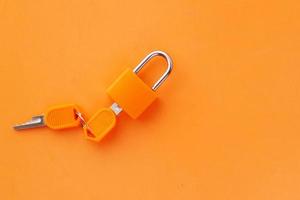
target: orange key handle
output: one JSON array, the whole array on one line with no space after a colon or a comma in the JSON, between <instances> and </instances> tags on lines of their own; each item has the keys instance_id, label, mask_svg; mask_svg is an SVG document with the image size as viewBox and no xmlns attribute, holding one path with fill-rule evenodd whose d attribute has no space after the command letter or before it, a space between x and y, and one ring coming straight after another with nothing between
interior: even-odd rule
<instances>
[{"instance_id":1,"label":"orange key handle","mask_svg":"<svg viewBox=\"0 0 300 200\"><path fill-rule=\"evenodd\" d=\"M45 124L50 128L55 130L68 128L75 127L80 125L80 120L76 114L77 111L79 111L78 107L74 104L66 104L64 105L53 106L47 110L44 116Z\"/></svg>"},{"instance_id":2,"label":"orange key handle","mask_svg":"<svg viewBox=\"0 0 300 200\"><path fill-rule=\"evenodd\" d=\"M116 117L114 113L111 109L107 108L105 108L100 110L94 115L92 117L83 128L84 129L84 133L87 138L94 141L99 141L115 126L116 122Z\"/></svg>"}]
</instances>

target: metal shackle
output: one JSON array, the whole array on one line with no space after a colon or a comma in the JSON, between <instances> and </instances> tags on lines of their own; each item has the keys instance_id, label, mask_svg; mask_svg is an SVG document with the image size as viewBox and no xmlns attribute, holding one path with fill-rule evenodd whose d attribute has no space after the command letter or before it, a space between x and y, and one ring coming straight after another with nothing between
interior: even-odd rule
<instances>
[{"instance_id":1,"label":"metal shackle","mask_svg":"<svg viewBox=\"0 0 300 200\"><path fill-rule=\"evenodd\" d=\"M173 63L171 57L166 53L162 51L153 51L144 58L133 70L133 71L136 75L144 66L150 60L154 57L156 56L160 56L164 58L167 62L168 66L167 65L167 69L163 74L155 83L152 87L151 89L154 91L156 91L166 79L168 77L171 72L173 68Z\"/></svg>"}]
</instances>

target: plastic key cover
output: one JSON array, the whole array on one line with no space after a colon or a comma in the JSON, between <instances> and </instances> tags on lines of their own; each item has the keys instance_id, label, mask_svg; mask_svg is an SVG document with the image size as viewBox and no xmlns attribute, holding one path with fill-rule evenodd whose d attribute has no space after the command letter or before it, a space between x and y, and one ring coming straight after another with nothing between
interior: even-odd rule
<instances>
[{"instance_id":1,"label":"plastic key cover","mask_svg":"<svg viewBox=\"0 0 300 200\"><path fill-rule=\"evenodd\" d=\"M63 129L68 128L75 127L80 125L80 121L78 117L76 115L76 111L78 111L78 107L74 104L67 104L63 105L60 105L52 107L46 111L44 118L45 122L45 123L49 128L54 129Z\"/></svg>"},{"instance_id":2,"label":"plastic key cover","mask_svg":"<svg viewBox=\"0 0 300 200\"><path fill-rule=\"evenodd\" d=\"M99 110L96 114L95 113L89 121L88 121L86 126L84 126L84 132L87 138L91 140L98 141L99 141L114 127L116 123L116 117L114 113L111 109L107 108L106 108Z\"/></svg>"},{"instance_id":3,"label":"plastic key cover","mask_svg":"<svg viewBox=\"0 0 300 200\"><path fill-rule=\"evenodd\" d=\"M131 117L135 119L154 101L157 97L156 93L135 74L132 69L128 68L117 78L107 90L108 95Z\"/></svg>"}]
</instances>

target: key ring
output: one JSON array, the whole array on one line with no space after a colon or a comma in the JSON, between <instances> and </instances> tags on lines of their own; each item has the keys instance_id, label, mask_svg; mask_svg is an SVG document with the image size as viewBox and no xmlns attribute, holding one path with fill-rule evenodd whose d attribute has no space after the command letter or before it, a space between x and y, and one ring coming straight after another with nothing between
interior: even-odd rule
<instances>
[{"instance_id":1,"label":"key ring","mask_svg":"<svg viewBox=\"0 0 300 200\"><path fill-rule=\"evenodd\" d=\"M77 111L75 113L76 117L78 117L81 125L83 127L87 126L87 123L84 118L81 112Z\"/></svg>"}]
</instances>

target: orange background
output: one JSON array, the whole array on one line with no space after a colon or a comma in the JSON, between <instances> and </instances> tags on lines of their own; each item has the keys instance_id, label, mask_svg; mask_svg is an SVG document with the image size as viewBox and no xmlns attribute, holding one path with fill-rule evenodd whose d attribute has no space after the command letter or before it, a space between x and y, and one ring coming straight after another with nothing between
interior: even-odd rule
<instances>
[{"instance_id":1,"label":"orange background","mask_svg":"<svg viewBox=\"0 0 300 200\"><path fill-rule=\"evenodd\" d=\"M300 4L298 0L246 1L240 0L222 1L218 0L180 1L154 1L41 0L0 0L0 89L1 93L0 160L0 199L90 199L219 199L246 199L265 200L300 199L300 22ZM134 67L146 54L155 49L166 50L174 59L174 71L158 92L160 98L136 121L123 114L119 117L117 128L98 144L84 139L82 130L78 128L65 131L53 131L46 128L17 132L12 129L13 124L29 119L32 115L41 113L50 105L65 103L76 103L81 106L89 117L100 108L112 104L104 91L126 67ZM155 59L141 75L148 81L156 79L159 70L164 71L163 60Z\"/></svg>"}]
</instances>

